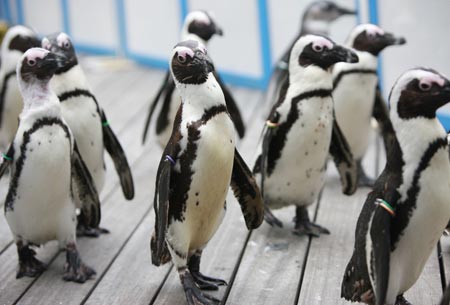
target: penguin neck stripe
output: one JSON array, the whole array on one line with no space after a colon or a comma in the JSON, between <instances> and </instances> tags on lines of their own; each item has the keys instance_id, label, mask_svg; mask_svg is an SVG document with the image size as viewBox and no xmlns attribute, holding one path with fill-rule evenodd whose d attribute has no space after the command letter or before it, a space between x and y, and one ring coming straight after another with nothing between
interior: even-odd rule
<instances>
[{"instance_id":1,"label":"penguin neck stripe","mask_svg":"<svg viewBox=\"0 0 450 305\"><path fill-rule=\"evenodd\" d=\"M394 217L395 215L395 211L393 207L386 201L380 198L377 198L375 202L378 205L385 209L390 215Z\"/></svg>"},{"instance_id":2,"label":"penguin neck stripe","mask_svg":"<svg viewBox=\"0 0 450 305\"><path fill-rule=\"evenodd\" d=\"M16 75L16 70L13 70L5 75L3 83L1 88L0 95L0 127L2 123L2 114L4 107L4 102L6 91L6 87L9 79L14 76Z\"/></svg>"},{"instance_id":3,"label":"penguin neck stripe","mask_svg":"<svg viewBox=\"0 0 450 305\"><path fill-rule=\"evenodd\" d=\"M377 71L372 69L351 69L349 70L341 71L336 77L333 81L333 88L335 89L341 80L343 76L347 75L348 74L372 74L376 75L377 73Z\"/></svg>"},{"instance_id":4,"label":"penguin neck stripe","mask_svg":"<svg viewBox=\"0 0 450 305\"><path fill-rule=\"evenodd\" d=\"M299 114L297 108L297 104L306 99L317 97L322 98L331 97L332 91L331 89L323 89L323 88L305 92L291 99L291 106L285 122L281 123L277 123L278 125L276 133L272 139L269 144L268 156L267 169L267 174L270 175L273 171L275 167L277 160L281 157L281 153L285 145L287 135L292 127L299 117ZM276 110L271 116L273 118L277 114Z\"/></svg>"},{"instance_id":5,"label":"penguin neck stripe","mask_svg":"<svg viewBox=\"0 0 450 305\"><path fill-rule=\"evenodd\" d=\"M70 98L81 96L86 96L92 98L96 103L97 105L97 101L95 97L92 93L87 90L81 89L76 89L74 90L65 92L57 97L59 98L60 102L62 102Z\"/></svg>"}]
</instances>

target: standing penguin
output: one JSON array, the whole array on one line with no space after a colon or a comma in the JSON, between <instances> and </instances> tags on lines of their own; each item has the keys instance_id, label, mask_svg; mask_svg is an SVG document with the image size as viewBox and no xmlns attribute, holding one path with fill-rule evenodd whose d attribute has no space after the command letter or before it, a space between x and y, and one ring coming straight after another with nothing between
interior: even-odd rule
<instances>
[{"instance_id":1,"label":"standing penguin","mask_svg":"<svg viewBox=\"0 0 450 305\"><path fill-rule=\"evenodd\" d=\"M156 128L156 133L160 146L164 148L170 137L175 117L181 101L179 93L175 89L175 83L170 75L170 71L168 71L161 86L150 107L144 128L143 139L143 143L145 143L152 115L155 110L158 103L162 100L162 105L157 119ZM206 46L208 41L215 35L223 35L222 29L215 22L210 13L203 11L195 11L188 14L185 19L181 35L181 41L188 40L195 40ZM227 107L239 136L241 139L245 134L245 127L238 108L233 97L216 72L213 72L215 77L219 84L224 94Z\"/></svg>"},{"instance_id":2,"label":"standing penguin","mask_svg":"<svg viewBox=\"0 0 450 305\"><path fill-rule=\"evenodd\" d=\"M266 206L266 220L271 224L281 226L281 222L270 212L269 208L279 208L291 205L296 205L295 229L293 233L301 235L306 234L318 236L322 233L329 233L327 229L310 222L306 207L314 202L323 186L328 153L333 154L343 185L343 193L352 194L356 189L356 166L346 141L341 132L335 119L333 110L331 66L337 62L358 62L358 56L350 50L336 44L330 40L321 36L307 35L300 38L292 49L289 66L289 79L285 82L277 103L273 107L268 119L261 146L261 153L258 157L253 170L262 190Z\"/></svg>"},{"instance_id":3,"label":"standing penguin","mask_svg":"<svg viewBox=\"0 0 450 305\"><path fill-rule=\"evenodd\" d=\"M309 34L329 36L329 28L331 23L340 17L346 15L354 15L356 11L339 6L335 3L330 1L314 1L306 8L302 18L301 27L299 32L286 49L281 57L276 64L275 69L272 75L267 92L267 98L266 103L272 107L274 102L286 79L288 78L289 74L288 70L290 54L294 45L298 40L302 36Z\"/></svg>"},{"instance_id":4,"label":"standing penguin","mask_svg":"<svg viewBox=\"0 0 450 305\"><path fill-rule=\"evenodd\" d=\"M445 130L436 117L436 110L450 101L450 81L435 71L422 68L417 68L406 72L399 77L392 89L390 96L390 117L397 139L388 151L385 169L376 181L372 191L368 196L359 217L356 228L354 252L345 272L342 287L342 297L351 301L361 301L368 304L383 305L404 305L408 304L403 295L418 279L432 251L442 234L450 216L450 204L447 200L450 196L450 164Z\"/></svg>"},{"instance_id":5,"label":"standing penguin","mask_svg":"<svg viewBox=\"0 0 450 305\"><path fill-rule=\"evenodd\" d=\"M18 127L18 117L23 107L22 98L20 94L16 76L16 68L17 62L25 52L30 48L40 46L40 42L35 33L27 27L18 25L10 28L5 35L0 50L1 61L0 72L0 147L4 149L8 147L14 137Z\"/></svg>"},{"instance_id":6,"label":"standing penguin","mask_svg":"<svg viewBox=\"0 0 450 305\"><path fill-rule=\"evenodd\" d=\"M386 130L391 130L388 111L379 89L377 73L378 55L382 50L391 45L400 45L406 42L404 38L398 37L386 32L376 25L370 24L362 24L355 27L351 32L346 45L354 49L359 58L359 62L355 64L339 63L333 67L333 98L335 102L336 118L350 146L352 152L358 163L358 181L361 186L372 186L374 181L366 176L361 163L369 145L370 133L372 129L371 124L371 118L374 117L379 123L387 147L395 136Z\"/></svg>"},{"instance_id":7,"label":"standing penguin","mask_svg":"<svg viewBox=\"0 0 450 305\"><path fill-rule=\"evenodd\" d=\"M151 240L152 263L157 266L168 262L171 258L178 271L189 305L206 305L215 299L203 293L198 289L217 290L219 285L226 285L225 281L204 276L200 272L201 253L220 225L226 210L225 200L230 184L240 204L248 229L255 229L263 222L263 201L256 183L249 169L235 148L235 131L226 106L224 96L220 86L214 76L214 68L203 45L196 41L190 40L176 44L170 63L172 75L182 100L176 116L171 137L165 149L158 168L155 191L154 206L156 217L155 230Z\"/></svg>"},{"instance_id":8,"label":"standing penguin","mask_svg":"<svg viewBox=\"0 0 450 305\"><path fill-rule=\"evenodd\" d=\"M57 33L43 38L42 47L53 52L64 59L64 63L56 72L51 82L52 89L57 94L60 101L63 116L70 127L77 142L81 154L94 180L97 191L100 193L104 184L105 175L104 150L106 149L113 161L121 182L122 190L126 199L131 200L134 196L134 186L131 171L125 154L106 117L105 113L100 107L90 89L83 71L78 63L73 44L66 33ZM79 234L90 236L97 236L108 231L104 229L90 227L85 223L81 214L78 227Z\"/></svg>"},{"instance_id":9,"label":"standing penguin","mask_svg":"<svg viewBox=\"0 0 450 305\"><path fill-rule=\"evenodd\" d=\"M57 240L66 251L67 260L65 269L64 280L82 283L94 275L95 271L82 262L76 246L76 209L74 201L81 202L86 221L95 227L100 219L100 204L94 184L78 150L71 132L63 118L58 98L50 88L49 81L58 68L58 59L56 55L40 48L32 48L25 52L17 65L17 77L24 104L17 133L0 167L0 178L11 165L11 179L5 202L5 215L17 246L19 262L18 278L25 276L35 277L45 270L45 265L35 258L35 251L30 247L42 245L51 240Z\"/></svg>"}]
</instances>

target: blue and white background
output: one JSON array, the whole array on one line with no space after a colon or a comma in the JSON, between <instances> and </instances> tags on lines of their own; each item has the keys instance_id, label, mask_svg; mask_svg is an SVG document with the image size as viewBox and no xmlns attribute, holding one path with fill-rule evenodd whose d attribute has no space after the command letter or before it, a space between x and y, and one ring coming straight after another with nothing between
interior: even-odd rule
<instances>
[{"instance_id":1,"label":"blue and white background","mask_svg":"<svg viewBox=\"0 0 450 305\"><path fill-rule=\"evenodd\" d=\"M59 31L65 31L71 36L78 50L92 54L124 56L144 65L166 69L168 55L179 38L179 31L184 17L189 10L202 9L213 11L218 23L224 30L226 36L213 38L209 46L209 52L213 58L225 81L231 84L260 89L265 89L270 76L272 67L292 38L299 30L301 18L305 7L313 0L44 0L0 0L0 18L7 20L11 24L22 23L31 27L39 33L44 34ZM343 43L351 28L358 22L369 22L378 24L386 30L406 37L408 42L405 46L387 49L383 54L379 71L382 85L386 97L395 80L404 70L417 66L426 66L434 68L445 74L450 75L450 41L448 33L450 29L450 20L447 16L450 11L450 1L446 0L338 0L340 4L358 9L358 17L344 17L334 23L330 35L337 43ZM450 130L450 107L441 110L441 120Z\"/></svg>"}]
</instances>

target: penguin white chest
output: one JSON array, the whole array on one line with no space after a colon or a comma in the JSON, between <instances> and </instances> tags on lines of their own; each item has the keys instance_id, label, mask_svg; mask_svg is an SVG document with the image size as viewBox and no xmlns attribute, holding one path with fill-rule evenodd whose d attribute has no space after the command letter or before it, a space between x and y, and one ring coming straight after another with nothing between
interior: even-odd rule
<instances>
[{"instance_id":1,"label":"penguin white chest","mask_svg":"<svg viewBox=\"0 0 450 305\"><path fill-rule=\"evenodd\" d=\"M69 139L62 128L53 125L43 127L31 134L28 142L25 147L25 151L20 155L16 153L15 158L16 162L12 172L12 178L7 199L11 196L12 202L6 202L6 218L11 229L15 236L27 241L39 244L56 239L61 241L74 238L76 217L75 208L70 196L71 172L71 151Z\"/></svg>"},{"instance_id":2,"label":"penguin white chest","mask_svg":"<svg viewBox=\"0 0 450 305\"><path fill-rule=\"evenodd\" d=\"M419 179L418 185L420 189L417 198L417 205L411 216L408 224L399 240L397 247L392 254L391 259L390 283L388 291L388 295L392 295L398 292L402 293L410 288L416 281L420 275L426 262L437 243L450 217L450 203L448 199L450 195L450 164L448 158L448 151L445 149L440 149L431 160L428 167L423 171ZM391 283L399 283L396 285Z\"/></svg>"},{"instance_id":3,"label":"penguin white chest","mask_svg":"<svg viewBox=\"0 0 450 305\"><path fill-rule=\"evenodd\" d=\"M335 104L335 112L337 121L345 136L356 159L363 158L369 144L369 135L371 131L371 119L374 105L377 76L374 74L362 74L357 73L344 76L333 92L333 96Z\"/></svg>"},{"instance_id":4,"label":"penguin white chest","mask_svg":"<svg viewBox=\"0 0 450 305\"><path fill-rule=\"evenodd\" d=\"M324 183L324 179L325 165L329 151L333 121L333 108L332 99L329 97L323 98L315 97L299 103L297 107L299 117L293 124L287 135L285 143L280 157L277 161L274 169L271 175L266 178L265 186L265 195L271 208L277 208L292 204L301 205L308 205L313 203Z\"/></svg>"},{"instance_id":5,"label":"penguin white chest","mask_svg":"<svg viewBox=\"0 0 450 305\"><path fill-rule=\"evenodd\" d=\"M225 201L228 191L230 183L234 157L235 142L235 138L233 125L229 117L225 112L216 116L199 128L200 133L200 137L197 142L196 157L192 165L193 176L186 204L186 221L191 232L191 236L190 249L197 249L206 244L216 231L222 220L225 210Z\"/></svg>"},{"instance_id":6,"label":"penguin white chest","mask_svg":"<svg viewBox=\"0 0 450 305\"><path fill-rule=\"evenodd\" d=\"M94 180L98 192L100 193L102 188L103 188L105 176L104 159L104 149L103 140L102 123L98 113L96 103L90 98L81 96L79 97L72 98L61 103L61 107L63 116L70 128L77 143L80 153Z\"/></svg>"}]
</instances>

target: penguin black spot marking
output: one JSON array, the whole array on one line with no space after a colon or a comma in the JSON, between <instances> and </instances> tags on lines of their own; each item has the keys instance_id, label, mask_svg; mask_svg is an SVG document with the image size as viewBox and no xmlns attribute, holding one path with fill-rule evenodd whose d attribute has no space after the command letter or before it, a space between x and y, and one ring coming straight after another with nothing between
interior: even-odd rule
<instances>
[{"instance_id":1,"label":"penguin black spot marking","mask_svg":"<svg viewBox=\"0 0 450 305\"><path fill-rule=\"evenodd\" d=\"M41 144L40 140L38 143L39 147Z\"/></svg>"},{"instance_id":2,"label":"penguin black spot marking","mask_svg":"<svg viewBox=\"0 0 450 305\"><path fill-rule=\"evenodd\" d=\"M197 207L199 205L199 201L197 201L196 204Z\"/></svg>"},{"instance_id":3,"label":"penguin black spot marking","mask_svg":"<svg viewBox=\"0 0 450 305\"><path fill-rule=\"evenodd\" d=\"M94 146L94 142L92 141L90 142L91 146Z\"/></svg>"},{"instance_id":4,"label":"penguin black spot marking","mask_svg":"<svg viewBox=\"0 0 450 305\"><path fill-rule=\"evenodd\" d=\"M288 181L286 185L289 186L292 184L289 182Z\"/></svg>"},{"instance_id":5,"label":"penguin black spot marking","mask_svg":"<svg viewBox=\"0 0 450 305\"><path fill-rule=\"evenodd\" d=\"M199 194L199 192L197 192L196 191L195 196L198 196Z\"/></svg>"},{"instance_id":6,"label":"penguin black spot marking","mask_svg":"<svg viewBox=\"0 0 450 305\"><path fill-rule=\"evenodd\" d=\"M305 156L308 156L308 151L305 151Z\"/></svg>"},{"instance_id":7,"label":"penguin black spot marking","mask_svg":"<svg viewBox=\"0 0 450 305\"><path fill-rule=\"evenodd\" d=\"M315 140L313 144L316 145L317 145L317 140Z\"/></svg>"},{"instance_id":8,"label":"penguin black spot marking","mask_svg":"<svg viewBox=\"0 0 450 305\"><path fill-rule=\"evenodd\" d=\"M7 195L5 201L5 211L13 211L13 203L17 195L17 189L19 181L19 178L23 169L25 158L26 160L26 154L27 146L30 142L31 135L42 127L46 126L59 125L64 131L66 135L67 139L70 139L70 133L68 128L59 118L53 118L45 117L40 119L36 120L32 127L23 134L23 141L20 147L20 155L15 164L15 170L13 175L10 181L10 187ZM14 147L11 147L12 151L12 156L14 152Z\"/></svg>"}]
</instances>

